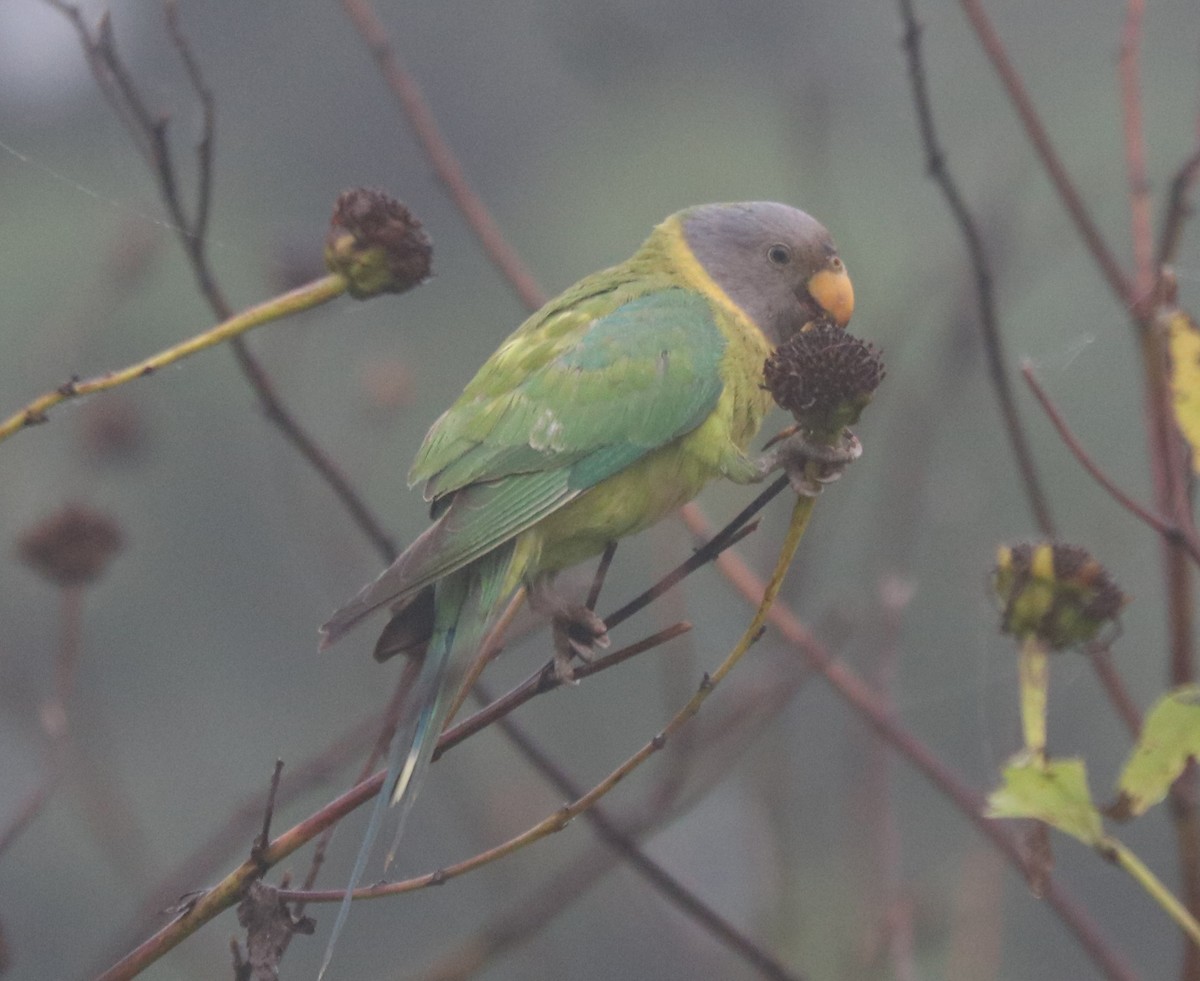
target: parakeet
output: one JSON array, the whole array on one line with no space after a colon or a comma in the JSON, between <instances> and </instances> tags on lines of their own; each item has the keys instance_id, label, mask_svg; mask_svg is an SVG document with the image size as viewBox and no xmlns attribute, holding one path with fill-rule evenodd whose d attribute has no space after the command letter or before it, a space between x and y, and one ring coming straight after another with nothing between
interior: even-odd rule
<instances>
[{"instance_id":1,"label":"parakeet","mask_svg":"<svg viewBox=\"0 0 1200 981\"><path fill-rule=\"evenodd\" d=\"M747 484L762 479L766 469L747 450L772 402L763 385L763 364L775 346L815 319L847 323L855 305L852 285L828 231L807 213L773 201L704 205L680 211L659 224L631 259L586 277L529 317L491 356L426 436L409 474L410 487L422 482L434 522L398 559L321 627L323 650L382 606L394 613L375 649L379 660L403 652L424 657L395 738L388 775L352 879L358 882L386 800L398 805L401 827L421 783L464 672L494 618L520 586L526 586L533 606L551 615L562 665L574 649L606 641L604 624L589 611L569 605L552 590L553 574L601 552L611 542L646 528L691 499L714 477Z\"/></svg>"}]
</instances>

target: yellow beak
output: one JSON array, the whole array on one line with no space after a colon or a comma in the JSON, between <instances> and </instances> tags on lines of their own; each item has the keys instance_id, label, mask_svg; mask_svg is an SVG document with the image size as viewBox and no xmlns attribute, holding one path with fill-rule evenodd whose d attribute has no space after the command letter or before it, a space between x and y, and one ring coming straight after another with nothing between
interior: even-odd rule
<instances>
[{"instance_id":1,"label":"yellow beak","mask_svg":"<svg viewBox=\"0 0 1200 981\"><path fill-rule=\"evenodd\" d=\"M838 326L844 327L850 320L854 309L854 294L853 285L844 267L840 269L824 269L811 276L806 285L810 295L830 316Z\"/></svg>"}]
</instances>

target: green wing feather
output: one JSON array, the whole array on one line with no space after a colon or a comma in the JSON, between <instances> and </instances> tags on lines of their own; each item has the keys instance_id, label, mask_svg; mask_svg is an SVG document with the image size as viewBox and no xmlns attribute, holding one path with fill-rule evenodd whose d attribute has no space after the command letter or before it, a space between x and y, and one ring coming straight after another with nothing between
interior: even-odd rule
<instances>
[{"instance_id":1,"label":"green wing feather","mask_svg":"<svg viewBox=\"0 0 1200 981\"><path fill-rule=\"evenodd\" d=\"M720 364L726 343L707 300L695 292L648 279L569 300L571 293L520 327L483 366L455 404L432 426L409 474L412 482L424 480L438 520L387 570L325 624L326 646L378 606L405 603L423 587L481 557L635 461L697 427L714 409L722 391Z\"/></svg>"}]
</instances>

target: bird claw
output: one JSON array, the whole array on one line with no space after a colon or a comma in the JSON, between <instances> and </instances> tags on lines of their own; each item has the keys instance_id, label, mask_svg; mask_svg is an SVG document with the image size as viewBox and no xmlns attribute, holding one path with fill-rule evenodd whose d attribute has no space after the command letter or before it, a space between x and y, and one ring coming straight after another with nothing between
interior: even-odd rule
<instances>
[{"instance_id":1,"label":"bird claw","mask_svg":"<svg viewBox=\"0 0 1200 981\"><path fill-rule=\"evenodd\" d=\"M594 660L597 648L604 649L611 646L604 621L586 606L564 606L553 614L554 655L555 673L560 683L577 684L572 660L576 657L587 664Z\"/></svg>"},{"instance_id":2,"label":"bird claw","mask_svg":"<svg viewBox=\"0 0 1200 981\"><path fill-rule=\"evenodd\" d=\"M593 610L582 604L569 603L546 582L535 584L530 593L530 606L551 618L554 643L554 669L558 682L566 684L576 683L572 661L576 658L588 664L594 659L596 650L608 648L610 643L606 624Z\"/></svg>"},{"instance_id":3,"label":"bird claw","mask_svg":"<svg viewBox=\"0 0 1200 981\"><path fill-rule=\"evenodd\" d=\"M862 455L862 445L854 433L846 427L835 445L810 441L800 432L795 432L780 441L775 449L764 461L769 471L782 468L787 474L791 485L797 494L810 497L819 496L825 485L840 479L847 466Z\"/></svg>"}]
</instances>

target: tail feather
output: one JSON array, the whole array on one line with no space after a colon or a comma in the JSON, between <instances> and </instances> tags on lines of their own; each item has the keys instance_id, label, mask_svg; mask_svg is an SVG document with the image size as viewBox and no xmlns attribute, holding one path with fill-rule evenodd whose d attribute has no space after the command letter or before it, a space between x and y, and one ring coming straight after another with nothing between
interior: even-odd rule
<instances>
[{"instance_id":1,"label":"tail feather","mask_svg":"<svg viewBox=\"0 0 1200 981\"><path fill-rule=\"evenodd\" d=\"M386 569L373 581L364 586L352 599L337 610L319 629L321 637L319 648L322 652L334 644L374 612L391 604L395 610L401 610L418 598L444 572L430 560L439 554L439 546L445 530L445 519L436 522L428 528Z\"/></svg>"},{"instance_id":2,"label":"tail feather","mask_svg":"<svg viewBox=\"0 0 1200 981\"><path fill-rule=\"evenodd\" d=\"M509 544L436 584L434 628L419 675L405 701L403 716L411 720L397 728L389 753L387 775L376 801L345 894L337 914L318 977L320 981L331 961L333 950L348 915L352 893L362 879L389 804L397 808L397 829L385 863L385 870L391 865L412 807L430 767L437 742L467 668L500 605L505 584L512 581L511 566L513 548Z\"/></svg>"},{"instance_id":3,"label":"tail feather","mask_svg":"<svg viewBox=\"0 0 1200 981\"><path fill-rule=\"evenodd\" d=\"M420 591L411 601L398 609L393 606L393 615L382 631L376 643L373 654L376 661L382 662L401 654L412 657L423 658L433 636L435 615L434 586L428 586Z\"/></svg>"}]
</instances>

